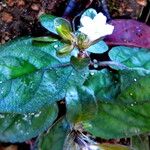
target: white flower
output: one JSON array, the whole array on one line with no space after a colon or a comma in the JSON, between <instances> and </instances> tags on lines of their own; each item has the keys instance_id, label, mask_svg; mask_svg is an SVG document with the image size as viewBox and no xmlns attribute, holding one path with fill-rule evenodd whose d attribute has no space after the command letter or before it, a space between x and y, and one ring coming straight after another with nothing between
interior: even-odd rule
<instances>
[{"instance_id":1,"label":"white flower","mask_svg":"<svg viewBox=\"0 0 150 150\"><path fill-rule=\"evenodd\" d=\"M83 27L79 28L79 31L85 34L86 35L87 35L90 40L90 41L94 41L98 39L107 35L113 34L112 33L114 29L114 26L111 25L106 23L107 18L101 13L98 13L94 18L94 19L89 18L91 17L85 16L81 17L80 21L82 26Z\"/></svg>"}]
</instances>

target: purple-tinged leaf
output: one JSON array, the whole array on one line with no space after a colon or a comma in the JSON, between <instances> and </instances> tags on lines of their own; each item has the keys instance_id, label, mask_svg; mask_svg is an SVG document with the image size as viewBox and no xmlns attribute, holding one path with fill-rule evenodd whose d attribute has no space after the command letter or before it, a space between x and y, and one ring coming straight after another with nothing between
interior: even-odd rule
<instances>
[{"instance_id":1,"label":"purple-tinged leaf","mask_svg":"<svg viewBox=\"0 0 150 150\"><path fill-rule=\"evenodd\" d=\"M116 19L111 22L112 26L113 24L115 28L113 34L110 35L105 38L105 42L109 45L120 45L131 46L145 48L150 48L150 27L147 25L143 23L139 22L135 20L127 19Z\"/></svg>"}]
</instances>

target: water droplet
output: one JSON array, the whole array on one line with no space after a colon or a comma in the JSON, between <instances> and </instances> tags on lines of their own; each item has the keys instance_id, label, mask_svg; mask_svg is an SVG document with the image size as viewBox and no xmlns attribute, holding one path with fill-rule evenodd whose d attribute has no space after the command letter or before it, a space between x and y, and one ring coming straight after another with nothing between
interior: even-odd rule
<instances>
[{"instance_id":1,"label":"water droplet","mask_svg":"<svg viewBox=\"0 0 150 150\"><path fill-rule=\"evenodd\" d=\"M4 82L2 81L0 81L0 84Z\"/></svg>"},{"instance_id":2,"label":"water droplet","mask_svg":"<svg viewBox=\"0 0 150 150\"><path fill-rule=\"evenodd\" d=\"M131 97L133 94L134 93L130 93Z\"/></svg>"},{"instance_id":3,"label":"water droplet","mask_svg":"<svg viewBox=\"0 0 150 150\"><path fill-rule=\"evenodd\" d=\"M92 72L89 74L93 76L94 74L94 72Z\"/></svg>"},{"instance_id":4,"label":"water droplet","mask_svg":"<svg viewBox=\"0 0 150 150\"><path fill-rule=\"evenodd\" d=\"M26 114L25 113L22 119L26 121L28 120L28 115Z\"/></svg>"},{"instance_id":5,"label":"water droplet","mask_svg":"<svg viewBox=\"0 0 150 150\"><path fill-rule=\"evenodd\" d=\"M41 111L33 116L38 117L39 117L41 113Z\"/></svg>"},{"instance_id":6,"label":"water droplet","mask_svg":"<svg viewBox=\"0 0 150 150\"><path fill-rule=\"evenodd\" d=\"M135 77L134 79L135 83L137 80Z\"/></svg>"},{"instance_id":7,"label":"water droplet","mask_svg":"<svg viewBox=\"0 0 150 150\"><path fill-rule=\"evenodd\" d=\"M1 114L0 113L0 118L5 118L5 116Z\"/></svg>"},{"instance_id":8,"label":"water droplet","mask_svg":"<svg viewBox=\"0 0 150 150\"><path fill-rule=\"evenodd\" d=\"M134 105L135 104L131 104L132 108Z\"/></svg>"},{"instance_id":9,"label":"water droplet","mask_svg":"<svg viewBox=\"0 0 150 150\"><path fill-rule=\"evenodd\" d=\"M54 45L54 48L57 49L58 47L58 45Z\"/></svg>"}]
</instances>

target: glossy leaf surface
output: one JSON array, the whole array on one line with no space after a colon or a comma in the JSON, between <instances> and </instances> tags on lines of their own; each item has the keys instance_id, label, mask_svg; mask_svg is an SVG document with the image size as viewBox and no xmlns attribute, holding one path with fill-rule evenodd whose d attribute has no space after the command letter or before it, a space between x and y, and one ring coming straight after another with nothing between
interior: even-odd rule
<instances>
[{"instance_id":1,"label":"glossy leaf surface","mask_svg":"<svg viewBox=\"0 0 150 150\"><path fill-rule=\"evenodd\" d=\"M52 127L48 132L49 133L47 133L41 137L39 144L40 149L45 150L63 150L63 146L64 146L65 139L68 133L68 124L65 120L61 120L55 124L56 125Z\"/></svg>"},{"instance_id":2,"label":"glossy leaf surface","mask_svg":"<svg viewBox=\"0 0 150 150\"><path fill-rule=\"evenodd\" d=\"M150 74L146 72L146 73L139 71L134 72L132 71L127 71L122 72L121 70L120 75L120 80L119 84L120 84L118 91L114 97L114 103L102 102L101 99L97 99L98 105L98 112L96 116L93 120L88 121L84 121L83 124L84 128L91 133L96 136L109 139L112 138L118 138L127 137L141 133L149 131L150 127L149 114L150 114L149 109L150 103L149 99L150 95L149 89L150 91ZM88 82L90 83L86 85L95 91L98 91L98 89L102 90L104 88L98 83L96 87L92 86L92 82ZM111 89L109 92L111 93Z\"/></svg>"},{"instance_id":3,"label":"glossy leaf surface","mask_svg":"<svg viewBox=\"0 0 150 150\"><path fill-rule=\"evenodd\" d=\"M90 46L90 47L86 49L87 51L92 53L99 54L106 52L108 49L108 47L104 41L99 41L99 42Z\"/></svg>"},{"instance_id":4,"label":"glossy leaf surface","mask_svg":"<svg viewBox=\"0 0 150 150\"><path fill-rule=\"evenodd\" d=\"M1 69L0 78L0 87L1 91L0 100L1 98L0 105L0 112L16 112L21 113L34 112L47 104L50 104L65 97L66 91L69 87L81 83L83 83L88 73L87 69L81 72L75 70L72 66L67 63L69 59L65 58L61 59L56 56L56 52L54 48L55 42L47 46L41 47L32 46L32 41L29 39L23 40L17 40L12 43L14 44L9 44L1 47L0 56L0 71ZM61 63L66 63L64 64Z\"/></svg>"},{"instance_id":5,"label":"glossy leaf surface","mask_svg":"<svg viewBox=\"0 0 150 150\"><path fill-rule=\"evenodd\" d=\"M145 48L150 48L150 27L147 25L143 23L139 22L135 20L127 19L118 19L114 20L110 23L114 26L114 30L113 34L110 35L105 38L106 43L109 45L118 45L131 46Z\"/></svg>"},{"instance_id":6,"label":"glossy leaf surface","mask_svg":"<svg viewBox=\"0 0 150 150\"><path fill-rule=\"evenodd\" d=\"M73 38L72 30L70 22L65 19L61 18L60 19L59 17L54 20L54 25L57 32L65 41L72 41L74 37Z\"/></svg>"},{"instance_id":7,"label":"glossy leaf surface","mask_svg":"<svg viewBox=\"0 0 150 150\"><path fill-rule=\"evenodd\" d=\"M44 14L39 17L39 18L41 25L49 31L55 34L57 34L57 33L54 26L54 21L57 17L54 16L50 14Z\"/></svg>"},{"instance_id":8,"label":"glossy leaf surface","mask_svg":"<svg viewBox=\"0 0 150 150\"><path fill-rule=\"evenodd\" d=\"M111 60L117 62L122 63L128 67L131 68L143 69L150 70L150 51L147 49L134 48L122 46L118 46L113 48L109 51L109 56Z\"/></svg>"},{"instance_id":9,"label":"glossy leaf surface","mask_svg":"<svg viewBox=\"0 0 150 150\"><path fill-rule=\"evenodd\" d=\"M52 105L46 106L34 113L19 114L11 113L6 113L0 114L0 141L9 142L23 142L28 140L39 135L41 133L48 129L52 124L56 118L58 113L58 109L56 104L54 104Z\"/></svg>"}]
</instances>

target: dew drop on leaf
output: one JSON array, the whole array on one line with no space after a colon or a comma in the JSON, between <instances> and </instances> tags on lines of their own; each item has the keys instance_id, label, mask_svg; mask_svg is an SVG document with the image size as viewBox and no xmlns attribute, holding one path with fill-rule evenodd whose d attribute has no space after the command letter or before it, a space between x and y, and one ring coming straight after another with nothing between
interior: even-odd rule
<instances>
[{"instance_id":1,"label":"dew drop on leaf","mask_svg":"<svg viewBox=\"0 0 150 150\"><path fill-rule=\"evenodd\" d=\"M1 114L0 113L0 118L5 118L5 116Z\"/></svg>"},{"instance_id":2,"label":"dew drop on leaf","mask_svg":"<svg viewBox=\"0 0 150 150\"><path fill-rule=\"evenodd\" d=\"M57 49L58 47L58 45L54 45L54 48Z\"/></svg>"},{"instance_id":3,"label":"dew drop on leaf","mask_svg":"<svg viewBox=\"0 0 150 150\"><path fill-rule=\"evenodd\" d=\"M131 97L133 94L134 93L130 93Z\"/></svg>"},{"instance_id":4,"label":"dew drop on leaf","mask_svg":"<svg viewBox=\"0 0 150 150\"><path fill-rule=\"evenodd\" d=\"M92 72L89 74L93 76L94 74L94 72Z\"/></svg>"},{"instance_id":5,"label":"dew drop on leaf","mask_svg":"<svg viewBox=\"0 0 150 150\"><path fill-rule=\"evenodd\" d=\"M41 110L40 112L34 115L34 117L39 117L41 113Z\"/></svg>"},{"instance_id":6,"label":"dew drop on leaf","mask_svg":"<svg viewBox=\"0 0 150 150\"><path fill-rule=\"evenodd\" d=\"M133 105L135 104L131 104L131 107L135 106Z\"/></svg>"}]
</instances>

